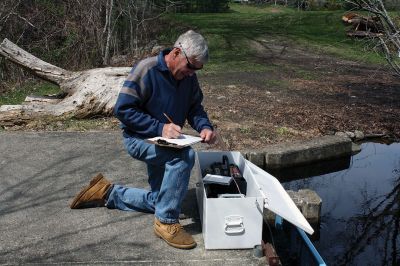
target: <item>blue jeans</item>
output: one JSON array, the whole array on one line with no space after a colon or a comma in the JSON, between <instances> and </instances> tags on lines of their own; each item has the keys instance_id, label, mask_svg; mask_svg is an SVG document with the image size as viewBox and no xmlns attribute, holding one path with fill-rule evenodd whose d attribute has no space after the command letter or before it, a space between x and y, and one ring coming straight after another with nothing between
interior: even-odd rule
<instances>
[{"instance_id":1,"label":"blue jeans","mask_svg":"<svg viewBox=\"0 0 400 266\"><path fill-rule=\"evenodd\" d=\"M190 173L193 167L195 160L195 153L192 148L188 147L180 149L162 147L145 142L144 140L132 137L124 137L124 145L130 155L134 158L147 163L148 179L151 190L125 187L120 185L114 185L108 196L106 207L129 211L137 211L155 213L156 218L163 223L178 223L181 208L181 204L186 194L190 177Z\"/></svg>"}]
</instances>

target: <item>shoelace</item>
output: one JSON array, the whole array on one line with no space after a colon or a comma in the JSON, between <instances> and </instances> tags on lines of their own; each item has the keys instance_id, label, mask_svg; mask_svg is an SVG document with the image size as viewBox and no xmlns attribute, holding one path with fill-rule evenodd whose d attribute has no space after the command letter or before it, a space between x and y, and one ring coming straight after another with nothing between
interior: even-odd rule
<instances>
[{"instance_id":1,"label":"shoelace","mask_svg":"<svg viewBox=\"0 0 400 266\"><path fill-rule=\"evenodd\" d=\"M168 229L167 229L169 233L174 234L179 231L182 227L179 223L175 223L177 224L172 224L168 226Z\"/></svg>"}]
</instances>

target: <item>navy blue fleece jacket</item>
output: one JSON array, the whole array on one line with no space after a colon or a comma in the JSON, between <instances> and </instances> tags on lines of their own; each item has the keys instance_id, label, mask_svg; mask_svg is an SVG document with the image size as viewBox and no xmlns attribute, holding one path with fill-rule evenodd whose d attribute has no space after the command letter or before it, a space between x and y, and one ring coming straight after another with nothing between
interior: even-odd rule
<instances>
[{"instance_id":1,"label":"navy blue fleece jacket","mask_svg":"<svg viewBox=\"0 0 400 266\"><path fill-rule=\"evenodd\" d=\"M162 131L164 124L169 122L163 114L164 112L172 119L174 123L182 127L187 119L188 123L198 132L205 128L213 128L202 105L203 95L198 83L196 75L194 74L179 81L175 80L167 66L164 57L171 50L164 50L157 56L145 59L141 61L133 67L120 92L114 108L114 114L122 122L121 127L124 131L124 135L133 136L141 138L148 138L162 135Z\"/></svg>"}]
</instances>

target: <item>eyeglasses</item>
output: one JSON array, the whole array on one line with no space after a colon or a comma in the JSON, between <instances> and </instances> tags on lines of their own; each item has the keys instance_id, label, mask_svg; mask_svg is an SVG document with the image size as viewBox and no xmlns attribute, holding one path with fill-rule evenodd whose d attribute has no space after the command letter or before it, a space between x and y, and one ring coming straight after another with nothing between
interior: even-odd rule
<instances>
[{"instance_id":1,"label":"eyeglasses","mask_svg":"<svg viewBox=\"0 0 400 266\"><path fill-rule=\"evenodd\" d=\"M201 67L199 68L192 64L189 60L183 48L181 43L179 43L180 48L184 55L187 61L187 67L190 69L195 71L198 70L202 69L204 67Z\"/></svg>"}]
</instances>

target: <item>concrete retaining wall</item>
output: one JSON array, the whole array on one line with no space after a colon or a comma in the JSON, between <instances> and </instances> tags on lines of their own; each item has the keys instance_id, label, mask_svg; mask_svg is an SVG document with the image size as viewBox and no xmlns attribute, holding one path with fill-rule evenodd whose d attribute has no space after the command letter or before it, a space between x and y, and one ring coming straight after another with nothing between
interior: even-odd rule
<instances>
[{"instance_id":1,"label":"concrete retaining wall","mask_svg":"<svg viewBox=\"0 0 400 266\"><path fill-rule=\"evenodd\" d=\"M267 146L265 149L257 151L249 151L243 152L245 157L250 161L261 167L271 169L292 167L295 166L307 164L315 162L337 158L351 155L352 151L352 142L350 138L342 136L323 136L308 141L289 143L285 143Z\"/></svg>"}]
</instances>

